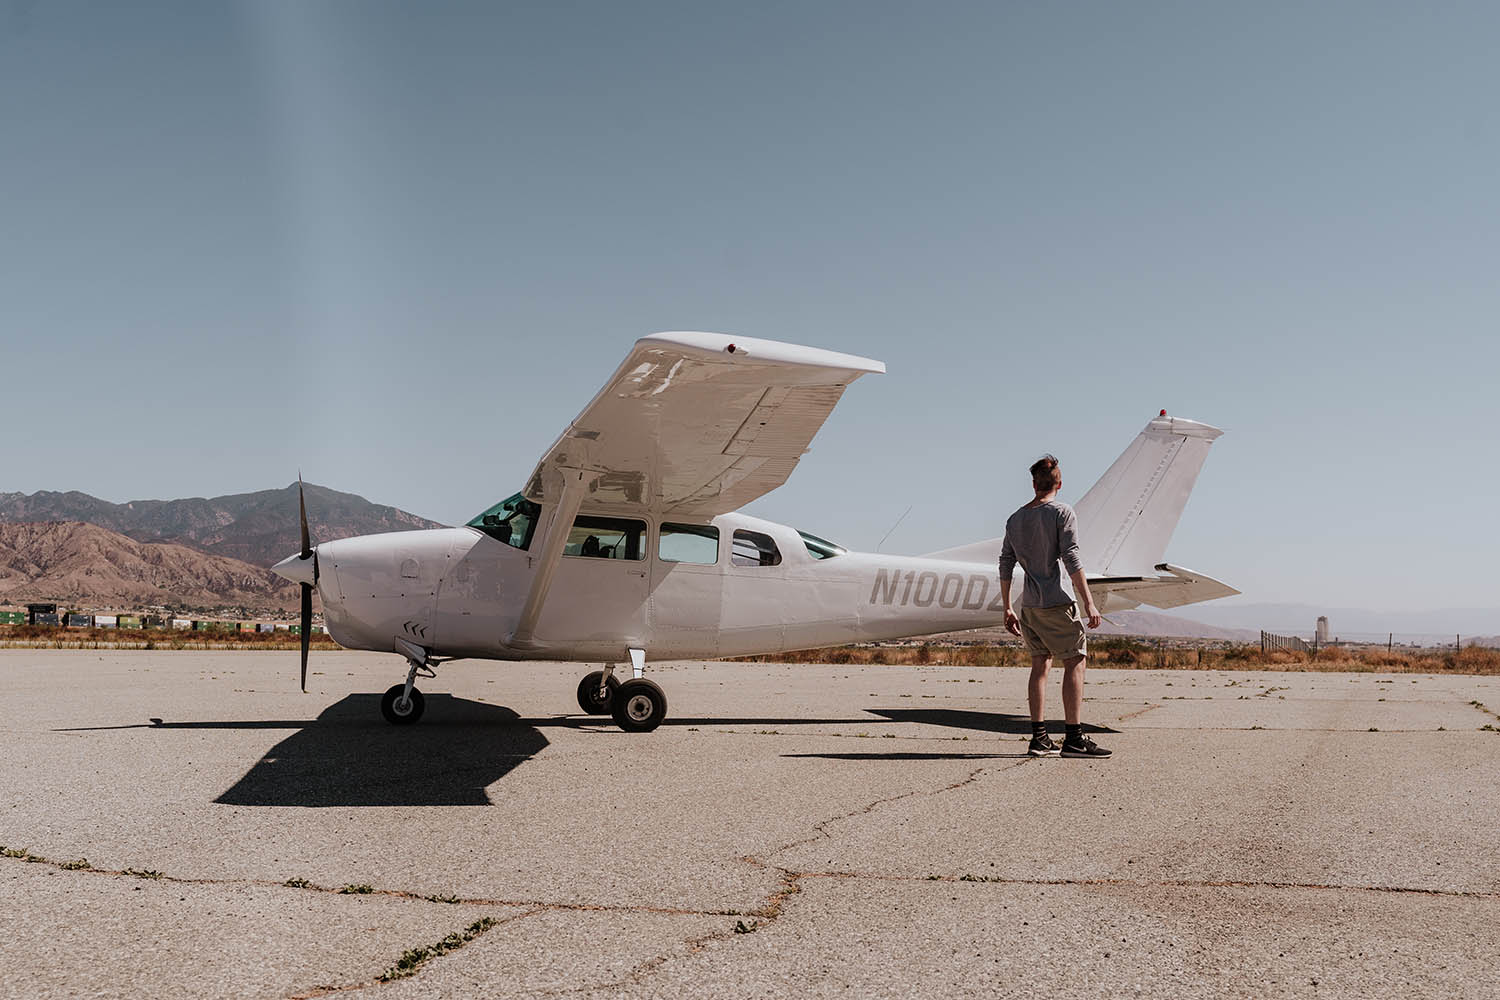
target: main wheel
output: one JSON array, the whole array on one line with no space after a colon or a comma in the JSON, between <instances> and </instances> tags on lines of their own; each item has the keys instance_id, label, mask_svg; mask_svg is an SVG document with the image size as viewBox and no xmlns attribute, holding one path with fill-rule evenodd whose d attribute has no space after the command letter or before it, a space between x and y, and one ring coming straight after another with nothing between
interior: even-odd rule
<instances>
[{"instance_id":1,"label":"main wheel","mask_svg":"<svg viewBox=\"0 0 1500 1000\"><path fill-rule=\"evenodd\" d=\"M420 691L412 687L409 700L403 700L402 695L405 688L405 684L396 684L383 695L381 702L381 711L386 721L394 725L406 725L416 723L421 717L425 707L425 700Z\"/></svg>"},{"instance_id":2,"label":"main wheel","mask_svg":"<svg viewBox=\"0 0 1500 1000\"><path fill-rule=\"evenodd\" d=\"M621 685L619 680L610 675L605 696L601 700L599 693L603 671L595 671L588 674L580 681L577 692L578 703L585 715L610 715L614 697Z\"/></svg>"},{"instance_id":3,"label":"main wheel","mask_svg":"<svg viewBox=\"0 0 1500 1000\"><path fill-rule=\"evenodd\" d=\"M644 678L633 678L622 683L614 693L611 714L617 725L627 732L649 732L658 727L666 716L667 702L664 692L655 682Z\"/></svg>"}]
</instances>

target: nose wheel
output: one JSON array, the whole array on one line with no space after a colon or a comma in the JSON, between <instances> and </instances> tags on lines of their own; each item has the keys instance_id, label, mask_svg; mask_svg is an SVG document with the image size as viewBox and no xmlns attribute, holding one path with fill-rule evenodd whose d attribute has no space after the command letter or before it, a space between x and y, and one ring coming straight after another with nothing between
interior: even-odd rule
<instances>
[{"instance_id":1,"label":"nose wheel","mask_svg":"<svg viewBox=\"0 0 1500 1000\"><path fill-rule=\"evenodd\" d=\"M417 676L436 677L433 666L440 661L432 656L426 648L415 645L406 640L397 638L395 642L396 650L407 658L409 669L404 683L395 685L386 691L381 700L381 712L386 721L393 725L408 725L416 723L422 716L425 709L425 698L413 685Z\"/></svg>"},{"instance_id":2,"label":"nose wheel","mask_svg":"<svg viewBox=\"0 0 1500 1000\"><path fill-rule=\"evenodd\" d=\"M383 696L381 702L381 712L386 721L394 725L406 725L413 724L421 718L425 708L425 700L421 692L413 686L408 693L406 684L395 684Z\"/></svg>"}]
</instances>

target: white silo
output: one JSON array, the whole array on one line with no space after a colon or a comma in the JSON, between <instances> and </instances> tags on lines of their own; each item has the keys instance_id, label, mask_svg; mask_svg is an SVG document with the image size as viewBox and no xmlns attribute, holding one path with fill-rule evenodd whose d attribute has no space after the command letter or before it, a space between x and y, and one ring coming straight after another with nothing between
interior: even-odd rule
<instances>
[{"instance_id":1,"label":"white silo","mask_svg":"<svg viewBox=\"0 0 1500 1000\"><path fill-rule=\"evenodd\" d=\"M1318 616L1316 623L1316 629L1315 633L1316 641L1319 645L1323 645L1327 644L1329 637L1329 624L1327 616Z\"/></svg>"}]
</instances>

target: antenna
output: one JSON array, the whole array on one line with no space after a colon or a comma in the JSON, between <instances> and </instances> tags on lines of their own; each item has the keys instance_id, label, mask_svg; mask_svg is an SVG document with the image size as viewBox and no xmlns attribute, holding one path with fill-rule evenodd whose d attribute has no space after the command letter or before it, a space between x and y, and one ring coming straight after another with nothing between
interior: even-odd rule
<instances>
[{"instance_id":1,"label":"antenna","mask_svg":"<svg viewBox=\"0 0 1500 1000\"><path fill-rule=\"evenodd\" d=\"M876 546L875 551L878 553L885 542L910 512L913 508L913 505L909 505L905 512L901 515L887 532Z\"/></svg>"}]
</instances>

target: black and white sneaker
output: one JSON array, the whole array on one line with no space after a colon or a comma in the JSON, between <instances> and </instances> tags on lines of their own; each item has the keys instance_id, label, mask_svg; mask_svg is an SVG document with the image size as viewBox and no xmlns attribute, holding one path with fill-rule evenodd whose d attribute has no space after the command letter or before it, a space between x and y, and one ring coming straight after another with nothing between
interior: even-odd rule
<instances>
[{"instance_id":1,"label":"black and white sneaker","mask_svg":"<svg viewBox=\"0 0 1500 1000\"><path fill-rule=\"evenodd\" d=\"M1027 754L1033 757L1056 757L1060 755L1060 750L1057 744L1051 739L1049 734L1043 733L1032 737Z\"/></svg>"},{"instance_id":2,"label":"black and white sneaker","mask_svg":"<svg viewBox=\"0 0 1500 1000\"><path fill-rule=\"evenodd\" d=\"M1077 736L1068 735L1062 745L1060 755L1064 757L1077 758L1108 758L1113 754L1110 750L1100 747L1089 736L1081 734Z\"/></svg>"}]
</instances>

